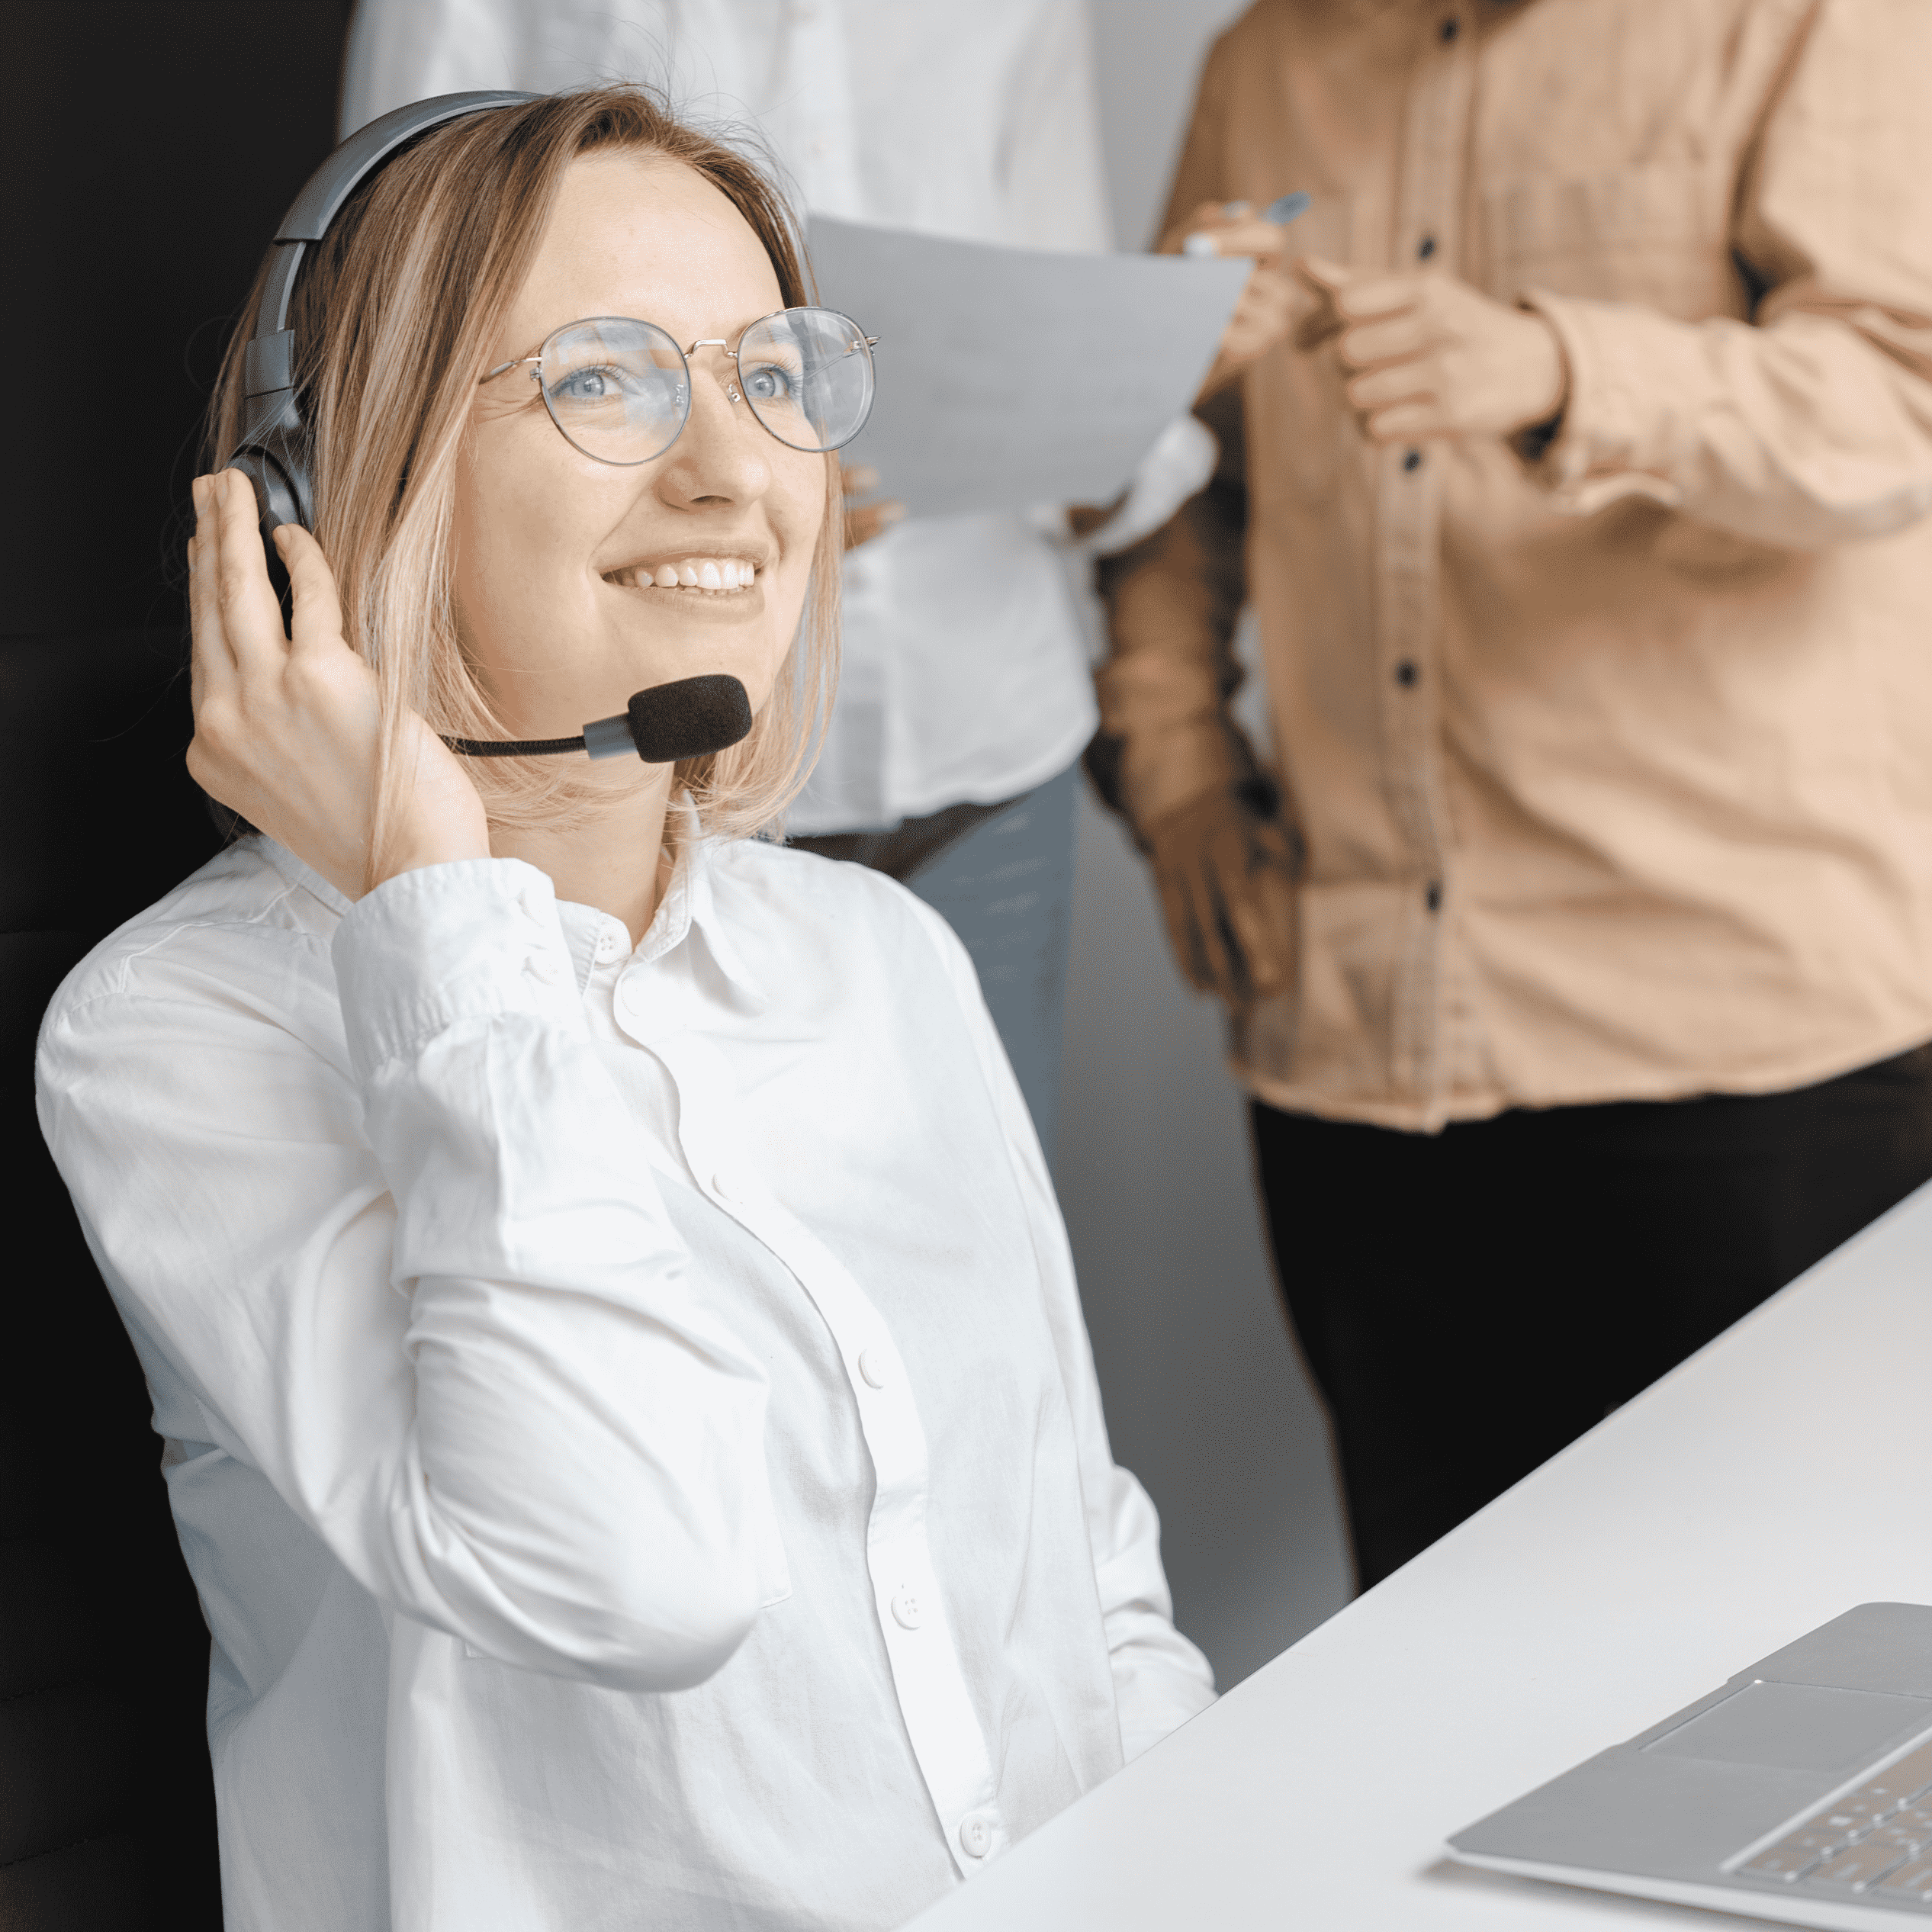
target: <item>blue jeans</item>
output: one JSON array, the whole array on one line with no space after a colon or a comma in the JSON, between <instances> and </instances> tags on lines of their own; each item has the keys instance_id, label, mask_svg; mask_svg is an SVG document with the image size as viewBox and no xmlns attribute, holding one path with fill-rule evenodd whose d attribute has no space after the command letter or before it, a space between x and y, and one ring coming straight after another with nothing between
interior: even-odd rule
<instances>
[{"instance_id":1,"label":"blue jeans","mask_svg":"<svg viewBox=\"0 0 1932 1932\"><path fill-rule=\"evenodd\" d=\"M1079 774L1077 764L1017 799L937 853L905 880L910 889L947 920L973 960L986 1000L1051 1166L1057 1124L1075 849L1075 812Z\"/></svg>"}]
</instances>

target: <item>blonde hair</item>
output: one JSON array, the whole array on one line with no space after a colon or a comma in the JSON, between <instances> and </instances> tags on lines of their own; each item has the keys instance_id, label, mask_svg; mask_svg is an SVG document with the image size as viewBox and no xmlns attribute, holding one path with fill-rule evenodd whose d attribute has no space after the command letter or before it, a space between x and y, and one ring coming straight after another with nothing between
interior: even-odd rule
<instances>
[{"instance_id":1,"label":"blonde hair","mask_svg":"<svg viewBox=\"0 0 1932 1932\"><path fill-rule=\"evenodd\" d=\"M461 651L451 586L455 487L477 383L539 249L569 165L590 150L649 152L690 166L731 201L766 249L787 307L813 300L793 223L777 191L742 153L679 121L650 90L616 85L552 95L445 123L387 162L351 198L301 266L291 307L296 387L311 436L316 534L340 587L346 638L376 672L385 722L371 859L393 818L398 734L411 708L446 736L510 738ZM725 751L680 763L673 783L689 792L704 833L736 837L775 828L815 762L837 678L841 504L836 456L826 458L828 504L799 633L748 738ZM574 817L593 793L567 760L505 757L471 763L492 825L510 828ZM240 438L244 409L245 327L230 342L208 413L208 468L223 463ZM244 315L252 316L270 263L265 259Z\"/></svg>"}]
</instances>

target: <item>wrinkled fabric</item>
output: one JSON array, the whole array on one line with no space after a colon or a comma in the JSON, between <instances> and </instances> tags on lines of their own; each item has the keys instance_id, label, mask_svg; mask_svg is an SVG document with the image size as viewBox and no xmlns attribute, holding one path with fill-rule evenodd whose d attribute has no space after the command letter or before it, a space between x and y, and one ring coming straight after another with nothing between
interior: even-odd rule
<instances>
[{"instance_id":1,"label":"wrinkled fabric","mask_svg":"<svg viewBox=\"0 0 1932 1932\"><path fill-rule=\"evenodd\" d=\"M1244 591L1257 612L1275 755L1305 849L1299 984L1235 1027L1232 1064L1252 1092L1278 1107L1421 1130L1508 1107L1795 1088L1880 1059L1932 1034L1932 11L1916 0L1401 0L1383 6L1262 0L1217 43L1205 72L1169 219L1204 201L1312 193L1291 245L1365 269L1449 272L1548 318L1568 359L1570 392L1557 435L1539 452L1489 440L1374 449L1347 409L1332 358L1279 346L1249 373L1221 481L1114 570L1114 657L1100 679L1104 720L1124 806L1140 825L1252 769L1225 716L1230 631Z\"/></svg>"},{"instance_id":2,"label":"wrinkled fabric","mask_svg":"<svg viewBox=\"0 0 1932 1932\"><path fill-rule=\"evenodd\" d=\"M1173 1629L1152 1504L1111 1457L1063 1232L1037 1144L962 949L940 919L878 874L761 844L687 845L643 943L520 861L469 860L403 873L354 905L270 841L236 845L96 949L60 989L43 1024L37 1075L42 1127L148 1376L180 1539L214 1636L208 1712L232 1932L594 1932L597 1927L888 1928L972 1872L1210 1699L1206 1663Z\"/></svg>"}]
</instances>

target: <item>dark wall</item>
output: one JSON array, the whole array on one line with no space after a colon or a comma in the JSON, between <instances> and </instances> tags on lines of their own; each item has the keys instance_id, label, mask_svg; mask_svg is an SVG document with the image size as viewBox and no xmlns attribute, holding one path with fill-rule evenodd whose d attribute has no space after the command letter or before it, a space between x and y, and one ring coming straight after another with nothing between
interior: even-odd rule
<instances>
[{"instance_id":1,"label":"dark wall","mask_svg":"<svg viewBox=\"0 0 1932 1932\"><path fill-rule=\"evenodd\" d=\"M31 1051L40 1011L66 969L95 940L204 860L216 841L181 759L188 738L178 552L201 413L224 336L278 216L330 146L349 0L72 0L10 14L0 244L8 294L8 455L0 489L0 1150L14 1242L0 1301L0 1932L112 1932L220 1925L211 1789L203 1724L207 1636L174 1541L141 1377L40 1143L32 1113Z\"/></svg>"}]
</instances>

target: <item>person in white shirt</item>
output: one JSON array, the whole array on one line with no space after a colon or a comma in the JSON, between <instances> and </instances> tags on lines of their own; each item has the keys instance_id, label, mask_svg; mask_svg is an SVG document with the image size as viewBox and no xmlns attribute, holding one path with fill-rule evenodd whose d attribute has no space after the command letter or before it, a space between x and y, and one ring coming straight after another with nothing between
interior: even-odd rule
<instances>
[{"instance_id":1,"label":"person in white shirt","mask_svg":"<svg viewBox=\"0 0 1932 1932\"><path fill-rule=\"evenodd\" d=\"M209 1717L230 1932L595 1932L606 1927L881 1929L900 1924L1211 1699L1205 1660L1173 1628L1152 1505L1111 1456L1067 1249L1039 1146L963 951L943 922L890 879L755 838L796 786L837 585L837 459L780 440L726 345L808 296L780 207L754 171L632 89L611 88L476 112L423 137L354 195L297 282L292 327L316 433L316 532L278 531L294 613L285 635L243 477L199 477L191 556L196 779L256 828L88 956L49 1009L37 1066L42 1126L147 1373L175 1516L213 1635ZM703 671L739 677L758 714L742 747L677 765L457 758L440 735L544 739L618 709L631 690ZM567 426L610 371L563 366L575 318L638 318L690 345L683 416L648 461ZM214 446L232 448L246 366L237 344L218 393Z\"/></svg>"},{"instance_id":2,"label":"person in white shirt","mask_svg":"<svg viewBox=\"0 0 1932 1932\"><path fill-rule=\"evenodd\" d=\"M1111 248L1087 0L976 0L969 8L924 0L359 0L349 34L339 121L345 137L378 114L418 98L472 88L555 89L618 78L657 82L709 120L754 128L814 213L962 239L1089 252ZM821 757L787 823L813 849L873 864L905 880L952 922L968 947L1050 1161L1054 1149L1072 876L1075 762L1098 726L1086 632L1054 527L1058 513L1036 519L1008 513L911 519L854 550L844 567L844 672ZM1173 500L1207 481L1207 462ZM889 382L892 344L880 349Z\"/></svg>"}]
</instances>

